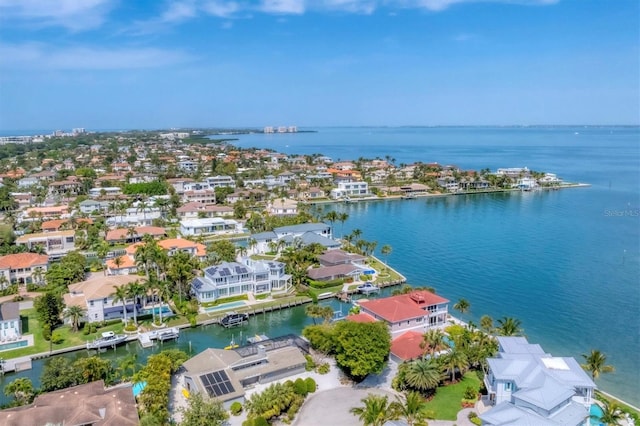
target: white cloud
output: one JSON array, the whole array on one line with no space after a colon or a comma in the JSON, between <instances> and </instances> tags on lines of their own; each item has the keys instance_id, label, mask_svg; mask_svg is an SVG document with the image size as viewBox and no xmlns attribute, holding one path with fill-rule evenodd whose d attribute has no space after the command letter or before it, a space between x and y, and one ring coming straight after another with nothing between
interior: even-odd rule
<instances>
[{"instance_id":1,"label":"white cloud","mask_svg":"<svg viewBox=\"0 0 640 426\"><path fill-rule=\"evenodd\" d=\"M103 24L109 11L113 7L115 2L111 0L0 0L0 13L5 21L21 21L40 26L61 26L74 31L80 31L98 27Z\"/></svg>"},{"instance_id":2,"label":"white cloud","mask_svg":"<svg viewBox=\"0 0 640 426\"><path fill-rule=\"evenodd\" d=\"M13 60L2 63L1 68L27 69L38 70L42 69L73 70L111 70L149 68L163 67L186 62L192 59L189 55L183 52L152 48L117 48L113 49L105 48L75 47L63 49L56 49L41 43L25 43L16 45L4 44L0 45L0 57L10 58Z\"/></svg>"},{"instance_id":3,"label":"white cloud","mask_svg":"<svg viewBox=\"0 0 640 426\"><path fill-rule=\"evenodd\" d=\"M197 12L195 5L193 1L186 1L180 2L171 3L166 11L161 15L160 21L165 23L182 21L196 16Z\"/></svg>"},{"instance_id":4,"label":"white cloud","mask_svg":"<svg viewBox=\"0 0 640 426\"><path fill-rule=\"evenodd\" d=\"M354 13L359 13L370 14L374 12L376 8L378 2L375 0L322 0L322 7L331 10L337 10Z\"/></svg>"},{"instance_id":5,"label":"white cloud","mask_svg":"<svg viewBox=\"0 0 640 426\"><path fill-rule=\"evenodd\" d=\"M240 5L234 1L230 1L212 0L206 2L202 5L202 9L207 13L214 16L224 18L229 18L241 10Z\"/></svg>"},{"instance_id":6,"label":"white cloud","mask_svg":"<svg viewBox=\"0 0 640 426\"><path fill-rule=\"evenodd\" d=\"M304 0L261 0L260 10L266 13L285 14L303 14L305 11L305 4Z\"/></svg>"},{"instance_id":7,"label":"white cloud","mask_svg":"<svg viewBox=\"0 0 640 426\"><path fill-rule=\"evenodd\" d=\"M441 11L446 9L455 4L470 3L501 3L523 5L529 5L533 6L538 5L551 5L559 2L561 0L397 0L399 1L392 0L388 3L402 3L407 7L414 8L414 7L427 9L433 11Z\"/></svg>"}]
</instances>

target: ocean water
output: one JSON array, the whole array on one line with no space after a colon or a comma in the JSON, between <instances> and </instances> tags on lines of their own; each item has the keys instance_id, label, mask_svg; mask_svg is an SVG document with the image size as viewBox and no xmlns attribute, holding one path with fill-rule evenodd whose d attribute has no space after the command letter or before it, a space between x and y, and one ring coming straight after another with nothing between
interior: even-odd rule
<instances>
[{"instance_id":1,"label":"ocean water","mask_svg":"<svg viewBox=\"0 0 640 426\"><path fill-rule=\"evenodd\" d=\"M514 194L490 194L336 205L329 207L348 212L350 218L342 225L336 224L337 236L359 227L365 239L392 246L389 263L403 273L413 285L430 285L454 303L462 296L471 302L471 311L464 318L476 321L485 313L497 319L507 315L520 319L527 337L554 355L575 357L578 361L593 348L601 350L616 369L616 373L603 375L596 381L600 388L640 406L640 129L636 127L549 128L329 128L310 133L241 136L236 145L270 148L284 153L322 153L335 159L394 158L397 164L417 161L455 164L464 169L522 167L555 173L566 181L588 183L590 187Z\"/></svg>"},{"instance_id":2,"label":"ocean water","mask_svg":"<svg viewBox=\"0 0 640 426\"><path fill-rule=\"evenodd\" d=\"M336 223L335 234L340 236L358 227L366 239L393 246L387 262L404 274L411 285L430 285L454 303L462 296L471 302L471 311L462 318L477 321L485 313L497 319L507 315L520 319L528 339L556 356L574 356L580 363L582 354L596 348L604 352L617 372L600 376L597 386L639 407L640 403L640 188L640 128L589 128L319 128L317 133L271 135L255 134L238 136L237 146L269 148L290 154L321 153L336 159L393 157L397 164L417 161L456 164L465 169L523 167L556 173L567 181L590 183L590 187L541 192L442 197L324 206L348 212L349 218L343 225ZM115 361L129 354L136 354L141 365L149 355L168 348L180 348L193 355L209 347L224 347L233 339L237 342L259 333L273 337L288 333L298 333L312 321L301 306L254 317L241 329L226 329L215 325L182 330L180 338L145 350L135 341L99 355ZM32 370L0 376L0 388L17 377L30 377L37 388L45 360L36 360ZM347 312L348 307L334 300L322 303ZM72 360L87 355L87 350L64 355ZM0 393L0 405L10 400Z\"/></svg>"}]
</instances>

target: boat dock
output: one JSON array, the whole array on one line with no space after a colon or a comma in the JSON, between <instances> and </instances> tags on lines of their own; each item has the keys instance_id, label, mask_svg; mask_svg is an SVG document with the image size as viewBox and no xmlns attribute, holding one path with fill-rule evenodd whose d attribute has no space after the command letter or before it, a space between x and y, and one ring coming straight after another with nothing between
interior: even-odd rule
<instances>
[{"instance_id":1,"label":"boat dock","mask_svg":"<svg viewBox=\"0 0 640 426\"><path fill-rule=\"evenodd\" d=\"M172 327L146 332L138 333L137 337L140 344L143 348L147 348L153 346L153 341L156 340L163 342L167 340L177 339L179 336L179 327Z\"/></svg>"}]
</instances>

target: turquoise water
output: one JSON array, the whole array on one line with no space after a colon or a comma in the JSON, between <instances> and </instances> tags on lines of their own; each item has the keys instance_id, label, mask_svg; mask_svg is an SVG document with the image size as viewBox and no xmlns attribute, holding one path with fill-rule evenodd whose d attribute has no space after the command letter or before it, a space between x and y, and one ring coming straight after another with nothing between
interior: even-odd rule
<instances>
[{"instance_id":1,"label":"turquoise water","mask_svg":"<svg viewBox=\"0 0 640 426\"><path fill-rule=\"evenodd\" d=\"M598 419L592 418L590 418L590 425L593 426L599 426L603 424L599 421L603 413L602 409L599 405L595 404L592 404L589 412L590 416L596 416L597 418Z\"/></svg>"},{"instance_id":2,"label":"turquoise water","mask_svg":"<svg viewBox=\"0 0 640 426\"><path fill-rule=\"evenodd\" d=\"M245 306L246 306L246 303L242 301L233 301L235 302L230 302L217 305L212 307L206 308L204 310L209 313L212 312L223 310L236 307Z\"/></svg>"},{"instance_id":3,"label":"turquoise water","mask_svg":"<svg viewBox=\"0 0 640 426\"><path fill-rule=\"evenodd\" d=\"M0 351L14 349L27 346L29 341L23 340L20 341L12 342L1 344L0 345Z\"/></svg>"},{"instance_id":4,"label":"turquoise water","mask_svg":"<svg viewBox=\"0 0 640 426\"><path fill-rule=\"evenodd\" d=\"M398 164L416 161L454 163L463 168L489 168L522 166L556 173L568 181L588 182L593 186L549 192L477 195L326 206L345 211L351 216L344 224L335 224L339 236L359 227L365 239L378 241L378 250L387 243L393 247L388 264L402 272L412 285L431 285L454 303L463 296L471 302L471 311L462 317L476 321L485 313L497 318L511 316L521 320L527 337L554 355L573 356L580 362L582 354L599 348L616 368L615 374L604 374L596 381L600 388L640 406L640 316L640 222L637 213L640 206L640 132L638 128L349 128L291 135L242 135L238 145L268 147L290 153L323 153L337 159L392 156ZM209 347L225 347L240 332L214 325L181 330L180 339L144 350L135 341L99 355L114 360L131 353L138 354L138 363L143 363L147 356L166 348L179 348L194 354ZM244 338L263 333L271 337L298 332L313 321L304 314L304 306L253 317L241 329ZM46 360L36 360L32 370L0 377L0 386L22 376L31 378L37 388L39 375ZM321 302L337 311L341 305L336 301ZM67 355L71 359L87 355L85 350ZM8 399L0 393L0 404Z\"/></svg>"},{"instance_id":5,"label":"turquoise water","mask_svg":"<svg viewBox=\"0 0 640 426\"><path fill-rule=\"evenodd\" d=\"M140 310L140 314L144 315L146 314L150 315L154 313L157 315L159 315L161 307L154 307L152 308L147 308L143 310ZM174 315L173 311L167 306L162 306L162 312L163 316L172 315Z\"/></svg>"}]
</instances>

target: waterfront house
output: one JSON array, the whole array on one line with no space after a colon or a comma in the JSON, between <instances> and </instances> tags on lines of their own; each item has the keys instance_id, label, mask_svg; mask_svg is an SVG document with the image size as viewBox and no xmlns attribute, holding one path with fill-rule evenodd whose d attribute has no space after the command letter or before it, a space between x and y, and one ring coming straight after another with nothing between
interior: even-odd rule
<instances>
[{"instance_id":1,"label":"waterfront house","mask_svg":"<svg viewBox=\"0 0 640 426\"><path fill-rule=\"evenodd\" d=\"M22 336L21 329L21 323L19 311L19 302L6 302L1 304L0 305L0 341L3 342L19 340Z\"/></svg>"},{"instance_id":2,"label":"waterfront house","mask_svg":"<svg viewBox=\"0 0 640 426\"><path fill-rule=\"evenodd\" d=\"M261 254L277 250L278 245L283 246L290 245L298 238L302 244L308 244L314 242L320 243L328 248L339 248L341 244L332 239L332 235L331 226L321 222L319 223L309 223L280 227L276 228L272 231L268 231L251 235L251 240L255 243L249 247L250 254Z\"/></svg>"},{"instance_id":3,"label":"waterfront house","mask_svg":"<svg viewBox=\"0 0 640 426\"><path fill-rule=\"evenodd\" d=\"M242 224L232 219L225 219L218 217L209 217L211 218L191 219L185 219L180 221L180 233L184 236L211 235L221 235L238 234L243 232Z\"/></svg>"},{"instance_id":4,"label":"waterfront house","mask_svg":"<svg viewBox=\"0 0 640 426\"><path fill-rule=\"evenodd\" d=\"M18 253L0 257L0 277L4 277L5 284L0 286L0 288L5 288L10 284L16 283L21 284L44 283L44 275L48 268L49 258L45 255L41 255L34 253Z\"/></svg>"},{"instance_id":5,"label":"waterfront house","mask_svg":"<svg viewBox=\"0 0 640 426\"><path fill-rule=\"evenodd\" d=\"M177 214L180 219L195 219L200 218L221 217L233 215L234 211L232 207L207 203L195 202L190 202L176 209Z\"/></svg>"},{"instance_id":6,"label":"waterfront house","mask_svg":"<svg viewBox=\"0 0 640 426\"><path fill-rule=\"evenodd\" d=\"M135 304L137 310L141 305L138 300L128 299L125 303L121 301L115 302L113 294L116 288L124 286L141 279L141 277L134 275L121 275L105 276L98 274L84 281L67 286L70 291L63 296L66 307L76 305L86 310L86 319L90 322L98 322L125 317L123 308L125 305L128 312L127 318L131 318Z\"/></svg>"},{"instance_id":7,"label":"waterfront house","mask_svg":"<svg viewBox=\"0 0 640 426\"><path fill-rule=\"evenodd\" d=\"M337 182L337 187L332 189L330 193L330 197L335 200L347 197L363 197L369 195L368 183L364 181L347 181Z\"/></svg>"},{"instance_id":8,"label":"waterfront house","mask_svg":"<svg viewBox=\"0 0 640 426\"><path fill-rule=\"evenodd\" d=\"M125 254L106 261L106 275L122 275L137 274L138 268L135 259L136 250L144 243L137 242L125 248ZM174 239L165 239L157 242L158 246L167 253L169 257L180 251L185 252L201 261L206 258L206 249L205 245L180 238Z\"/></svg>"},{"instance_id":9,"label":"waterfront house","mask_svg":"<svg viewBox=\"0 0 640 426\"><path fill-rule=\"evenodd\" d=\"M430 328L443 327L447 320L449 300L428 291L417 290L410 293L373 300L358 301L361 313L369 315L374 319L385 321L388 325L393 338L409 330L418 331L424 333Z\"/></svg>"},{"instance_id":10,"label":"waterfront house","mask_svg":"<svg viewBox=\"0 0 640 426\"><path fill-rule=\"evenodd\" d=\"M360 276L369 268L363 266L359 266L352 264L339 264L341 265L327 266L323 266L316 268L307 269L307 276L314 281L329 281L339 279L350 279L353 281L358 281Z\"/></svg>"},{"instance_id":11,"label":"waterfront house","mask_svg":"<svg viewBox=\"0 0 640 426\"><path fill-rule=\"evenodd\" d=\"M245 388L253 387L257 384L263 384L282 379L305 371L306 360L304 354L309 352L308 343L299 337L292 335L288 335L277 338L265 340L245 346L229 350L210 348L205 350L183 363L182 385L189 394L201 394L205 400L212 399L220 400L227 410L233 402L244 402Z\"/></svg>"},{"instance_id":12,"label":"waterfront house","mask_svg":"<svg viewBox=\"0 0 640 426\"><path fill-rule=\"evenodd\" d=\"M137 409L137 404L134 397L131 384L127 384L106 388L103 379L85 384L80 385L38 395L32 404L24 406L10 408L0 411L0 424L7 426L42 425L73 425L96 426L107 425L130 426L137 426L140 422Z\"/></svg>"},{"instance_id":13,"label":"waterfront house","mask_svg":"<svg viewBox=\"0 0 640 426\"><path fill-rule=\"evenodd\" d=\"M37 246L42 247L51 260L53 259L62 257L68 253L75 250L75 230L65 230L63 231L28 234L23 235L17 238L15 242L16 245L26 245L29 250L33 250Z\"/></svg>"},{"instance_id":14,"label":"waterfront house","mask_svg":"<svg viewBox=\"0 0 640 426\"><path fill-rule=\"evenodd\" d=\"M499 351L497 357L487 359L489 371L484 378L484 383L488 392L488 397L482 401L492 407L480 415L483 425L492 426L511 424L528 425L589 425L589 412L596 386L589 376L572 357L555 357L547 353L538 344L530 344L525 337L498 337Z\"/></svg>"},{"instance_id":15,"label":"waterfront house","mask_svg":"<svg viewBox=\"0 0 640 426\"><path fill-rule=\"evenodd\" d=\"M274 199L270 201L267 207L268 213L273 216L294 216L298 214L297 201L287 198L280 199Z\"/></svg>"},{"instance_id":16,"label":"waterfront house","mask_svg":"<svg viewBox=\"0 0 640 426\"><path fill-rule=\"evenodd\" d=\"M356 253L352 253L346 252L342 250L329 250L318 256L319 263L323 266L331 266L347 264L358 264L363 265L366 260L366 256L361 255Z\"/></svg>"},{"instance_id":17,"label":"waterfront house","mask_svg":"<svg viewBox=\"0 0 640 426\"><path fill-rule=\"evenodd\" d=\"M236 262L225 262L206 268L203 276L194 279L191 286L192 292L200 303L212 302L218 299L250 293L256 294L273 293L287 293L291 288L291 275L285 274L285 263L275 261L253 260L249 258L243 258L242 263Z\"/></svg>"}]
</instances>

